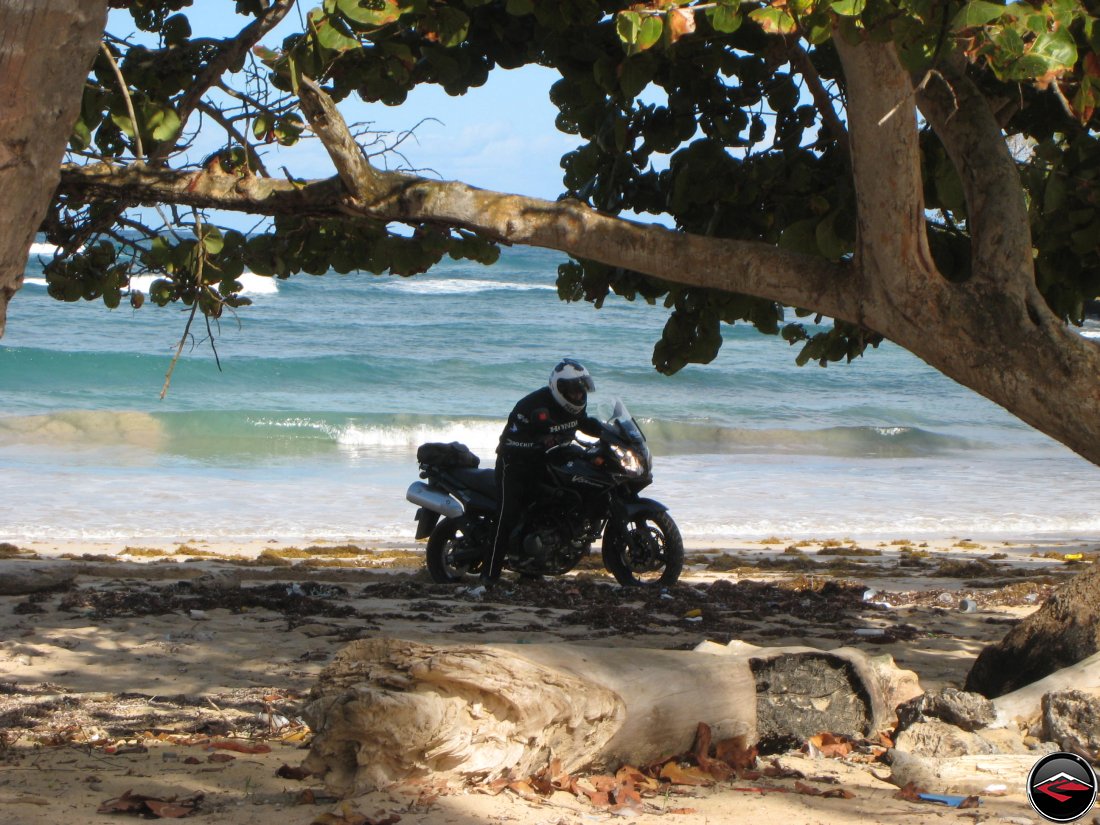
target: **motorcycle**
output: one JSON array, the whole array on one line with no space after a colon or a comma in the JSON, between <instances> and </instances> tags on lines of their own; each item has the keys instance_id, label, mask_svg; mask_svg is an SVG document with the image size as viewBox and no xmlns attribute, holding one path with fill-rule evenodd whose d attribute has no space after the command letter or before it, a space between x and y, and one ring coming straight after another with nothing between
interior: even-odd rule
<instances>
[{"instance_id":1,"label":"motorcycle","mask_svg":"<svg viewBox=\"0 0 1100 825\"><path fill-rule=\"evenodd\" d=\"M503 567L527 577L561 575L574 569L602 536L602 563L622 586L669 586L676 582L683 568L684 548L679 529L663 504L638 494L652 482L651 457L644 434L621 401L617 401L596 442L573 441L548 450L547 470L537 496L527 505L511 537ZM426 566L434 582L451 583L480 572L493 548L500 499L493 469L477 469L481 461L463 444L422 443L417 452L421 481L413 482L406 493L407 500L418 505L416 539L427 539Z\"/></svg>"}]
</instances>

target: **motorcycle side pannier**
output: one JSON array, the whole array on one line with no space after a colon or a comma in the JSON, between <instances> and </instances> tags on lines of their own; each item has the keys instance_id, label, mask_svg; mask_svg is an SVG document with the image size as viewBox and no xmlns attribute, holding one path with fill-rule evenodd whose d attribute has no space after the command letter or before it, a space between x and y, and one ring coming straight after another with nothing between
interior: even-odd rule
<instances>
[{"instance_id":1,"label":"motorcycle side pannier","mask_svg":"<svg viewBox=\"0 0 1100 825\"><path fill-rule=\"evenodd\" d=\"M480 463L479 457L470 451L466 445L458 442L443 443L435 442L430 442L419 445L416 455L418 463L441 468L477 468Z\"/></svg>"}]
</instances>

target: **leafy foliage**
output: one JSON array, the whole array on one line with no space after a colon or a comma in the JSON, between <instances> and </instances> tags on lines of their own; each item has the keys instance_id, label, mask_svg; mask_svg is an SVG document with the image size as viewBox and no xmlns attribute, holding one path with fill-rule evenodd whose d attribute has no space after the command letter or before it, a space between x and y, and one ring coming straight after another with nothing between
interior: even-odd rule
<instances>
[{"instance_id":1,"label":"leafy foliage","mask_svg":"<svg viewBox=\"0 0 1100 825\"><path fill-rule=\"evenodd\" d=\"M237 175L264 174L261 157L265 145L292 146L306 135L295 92L303 74L323 81L332 96L399 105L417 84L437 84L454 96L484 83L490 71L536 63L555 68L562 77L551 89L558 129L577 138L577 147L562 158L564 194L609 213L656 214L686 232L772 244L842 262L855 251L857 223L842 116L845 90L832 38L865 36L891 39L914 77L928 79L951 55L963 55L1010 136L1021 141L1020 169L1032 216L1038 286L1060 317L1080 324L1086 303L1100 293L1097 108L1100 91L1100 25L1088 6L1076 0L968 0L648 0L631 4L591 0L327 0L303 14L303 30L284 39L279 49L233 50L248 29L224 40L192 37L184 0L117 0L158 43L137 45L110 38L93 67L71 144L72 151L122 161L143 152L150 163L167 164L182 153L194 128L187 102L198 84L207 83L206 107L225 130L226 148L205 160ZM113 308L128 294L135 307L144 299L127 286L134 268L161 273L149 296L156 305L197 302L207 316L244 304L236 279L245 268L279 277L359 270L409 275L423 271L447 254L489 262L496 254L492 241L462 231L420 226L404 237L364 223L280 215L264 234L217 233L204 215L196 217L185 240L152 230L142 242L110 232L120 212L98 204L60 203L47 227L54 242L84 250L49 267L50 294L65 300L100 299ZM852 360L881 338L848 322L824 328L785 321L785 308L757 298L681 287L586 260L562 265L557 284L561 298L602 304L610 294L664 303L671 313L652 359L666 373L716 357L723 325L744 321L800 347L798 363ZM967 209L959 174L930 130L921 139L932 254L945 277L963 281L970 275ZM246 25L277 12L278 2L238 0L234 9ZM216 93L206 70L223 60L222 84L244 88L232 98Z\"/></svg>"}]
</instances>

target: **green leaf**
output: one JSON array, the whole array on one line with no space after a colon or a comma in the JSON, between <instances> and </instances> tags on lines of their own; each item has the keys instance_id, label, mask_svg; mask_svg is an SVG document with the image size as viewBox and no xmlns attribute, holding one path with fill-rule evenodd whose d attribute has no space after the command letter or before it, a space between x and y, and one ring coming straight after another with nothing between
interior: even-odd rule
<instances>
[{"instance_id":1,"label":"green leaf","mask_svg":"<svg viewBox=\"0 0 1100 825\"><path fill-rule=\"evenodd\" d=\"M654 78L656 67L650 55L640 55L627 58L621 65L618 81L623 93L629 98L633 98L640 94Z\"/></svg>"},{"instance_id":2,"label":"green leaf","mask_svg":"<svg viewBox=\"0 0 1100 825\"><path fill-rule=\"evenodd\" d=\"M971 0L955 17L951 26L956 30L984 26L1000 18L1006 12L1006 6L982 0Z\"/></svg>"},{"instance_id":3,"label":"green leaf","mask_svg":"<svg viewBox=\"0 0 1100 825\"><path fill-rule=\"evenodd\" d=\"M636 12L622 12L617 15L616 22L616 30L621 41L626 45L628 54L634 54L640 51L650 48L659 41L663 30L663 22L660 17Z\"/></svg>"},{"instance_id":4,"label":"green leaf","mask_svg":"<svg viewBox=\"0 0 1100 825\"><path fill-rule=\"evenodd\" d=\"M170 107L153 104L147 109L145 127L154 140L163 142L173 140L179 132L181 124L178 114Z\"/></svg>"},{"instance_id":5,"label":"green leaf","mask_svg":"<svg viewBox=\"0 0 1100 825\"><path fill-rule=\"evenodd\" d=\"M358 48L361 44L358 39L350 36L335 25L332 18L319 14L316 10L310 14L309 19L317 40L323 48L338 52L343 52Z\"/></svg>"},{"instance_id":6,"label":"green leaf","mask_svg":"<svg viewBox=\"0 0 1100 825\"><path fill-rule=\"evenodd\" d=\"M837 14L842 16L849 17L859 16L864 10L866 6L866 0L834 0L830 4L831 9Z\"/></svg>"},{"instance_id":7,"label":"green leaf","mask_svg":"<svg viewBox=\"0 0 1100 825\"><path fill-rule=\"evenodd\" d=\"M796 21L785 9L773 7L763 7L750 12L749 17L759 24L766 33L773 34L789 34L794 32L797 27Z\"/></svg>"},{"instance_id":8,"label":"green leaf","mask_svg":"<svg viewBox=\"0 0 1100 825\"><path fill-rule=\"evenodd\" d=\"M220 230L214 226L203 226L201 241L203 249L209 254L216 255L224 248L224 241Z\"/></svg>"},{"instance_id":9,"label":"green leaf","mask_svg":"<svg viewBox=\"0 0 1100 825\"><path fill-rule=\"evenodd\" d=\"M1053 32L1045 32L1037 37L1028 53L1029 58L1040 60L1047 69L1037 75L1064 70L1072 69L1077 61L1077 50L1073 35L1066 29L1060 29Z\"/></svg>"},{"instance_id":10,"label":"green leaf","mask_svg":"<svg viewBox=\"0 0 1100 825\"><path fill-rule=\"evenodd\" d=\"M272 64L281 56L279 52L263 46L258 45L253 47L252 52L254 56L262 62L268 65Z\"/></svg>"},{"instance_id":11,"label":"green leaf","mask_svg":"<svg viewBox=\"0 0 1100 825\"><path fill-rule=\"evenodd\" d=\"M778 246L792 251L815 255L820 254L816 234L818 219L814 218L808 218L794 223L784 229L780 237Z\"/></svg>"},{"instance_id":12,"label":"green leaf","mask_svg":"<svg viewBox=\"0 0 1100 825\"><path fill-rule=\"evenodd\" d=\"M353 22L366 27L379 27L396 21L400 16L402 11L396 0L336 0L336 7L343 16Z\"/></svg>"},{"instance_id":13,"label":"green leaf","mask_svg":"<svg viewBox=\"0 0 1100 825\"><path fill-rule=\"evenodd\" d=\"M304 123L298 115L292 113L276 121L273 132L279 144L285 146L290 146L296 143L304 129Z\"/></svg>"},{"instance_id":14,"label":"green leaf","mask_svg":"<svg viewBox=\"0 0 1100 825\"><path fill-rule=\"evenodd\" d=\"M724 34L731 34L739 29L743 20L739 5L732 5L720 4L716 7L707 10L706 14L715 31Z\"/></svg>"},{"instance_id":15,"label":"green leaf","mask_svg":"<svg viewBox=\"0 0 1100 825\"><path fill-rule=\"evenodd\" d=\"M461 44L466 38L469 29L470 19L468 15L460 10L445 6L437 9L431 21L433 31L438 35L440 44L446 48L450 48Z\"/></svg>"},{"instance_id":16,"label":"green leaf","mask_svg":"<svg viewBox=\"0 0 1100 825\"><path fill-rule=\"evenodd\" d=\"M258 115L253 123L252 130L254 137L260 140L264 140L271 129L273 125L273 119L270 113L265 112Z\"/></svg>"},{"instance_id":17,"label":"green leaf","mask_svg":"<svg viewBox=\"0 0 1100 825\"><path fill-rule=\"evenodd\" d=\"M534 0L507 0L506 5L506 10L508 14L515 16L522 16L531 14L535 11Z\"/></svg>"},{"instance_id":18,"label":"green leaf","mask_svg":"<svg viewBox=\"0 0 1100 825\"><path fill-rule=\"evenodd\" d=\"M845 239L841 237L837 230L836 221L838 213L834 212L819 222L815 229L815 239L817 247L823 257L833 261L839 260L846 254L852 251L850 243Z\"/></svg>"},{"instance_id":19,"label":"green leaf","mask_svg":"<svg viewBox=\"0 0 1100 825\"><path fill-rule=\"evenodd\" d=\"M91 131L84 119L80 118L75 122L69 141L71 147L76 151L85 151L91 144L92 137Z\"/></svg>"}]
</instances>

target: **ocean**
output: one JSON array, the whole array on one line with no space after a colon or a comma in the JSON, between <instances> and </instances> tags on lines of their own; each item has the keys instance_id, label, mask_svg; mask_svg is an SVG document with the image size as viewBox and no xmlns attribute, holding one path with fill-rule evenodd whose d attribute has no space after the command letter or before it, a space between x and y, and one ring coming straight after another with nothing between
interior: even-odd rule
<instances>
[{"instance_id":1,"label":"ocean","mask_svg":"<svg viewBox=\"0 0 1100 825\"><path fill-rule=\"evenodd\" d=\"M642 425L655 456L654 483L646 493L668 505L687 539L714 544L764 538L1100 540L1099 469L888 342L851 364L796 367L795 349L746 325L725 326L719 358L668 377L655 372L649 360L667 310L611 297L603 309L558 301L554 281L560 253L508 248L493 267L451 260L416 278L348 274L278 280L245 274L250 306L212 327L215 351L199 318L161 401L160 392L188 316L177 308L107 309L101 304L62 304L48 297L40 266L47 247L36 243L23 288L10 305L6 335L0 341L0 541L348 541L362 543L412 540L414 508L403 495L416 476L415 447L425 441L462 441L491 466L496 439L513 402L542 383L563 355L583 360L595 378L592 411L606 415L619 397ZM1100 336L1095 323L1082 334Z\"/></svg>"}]
</instances>

